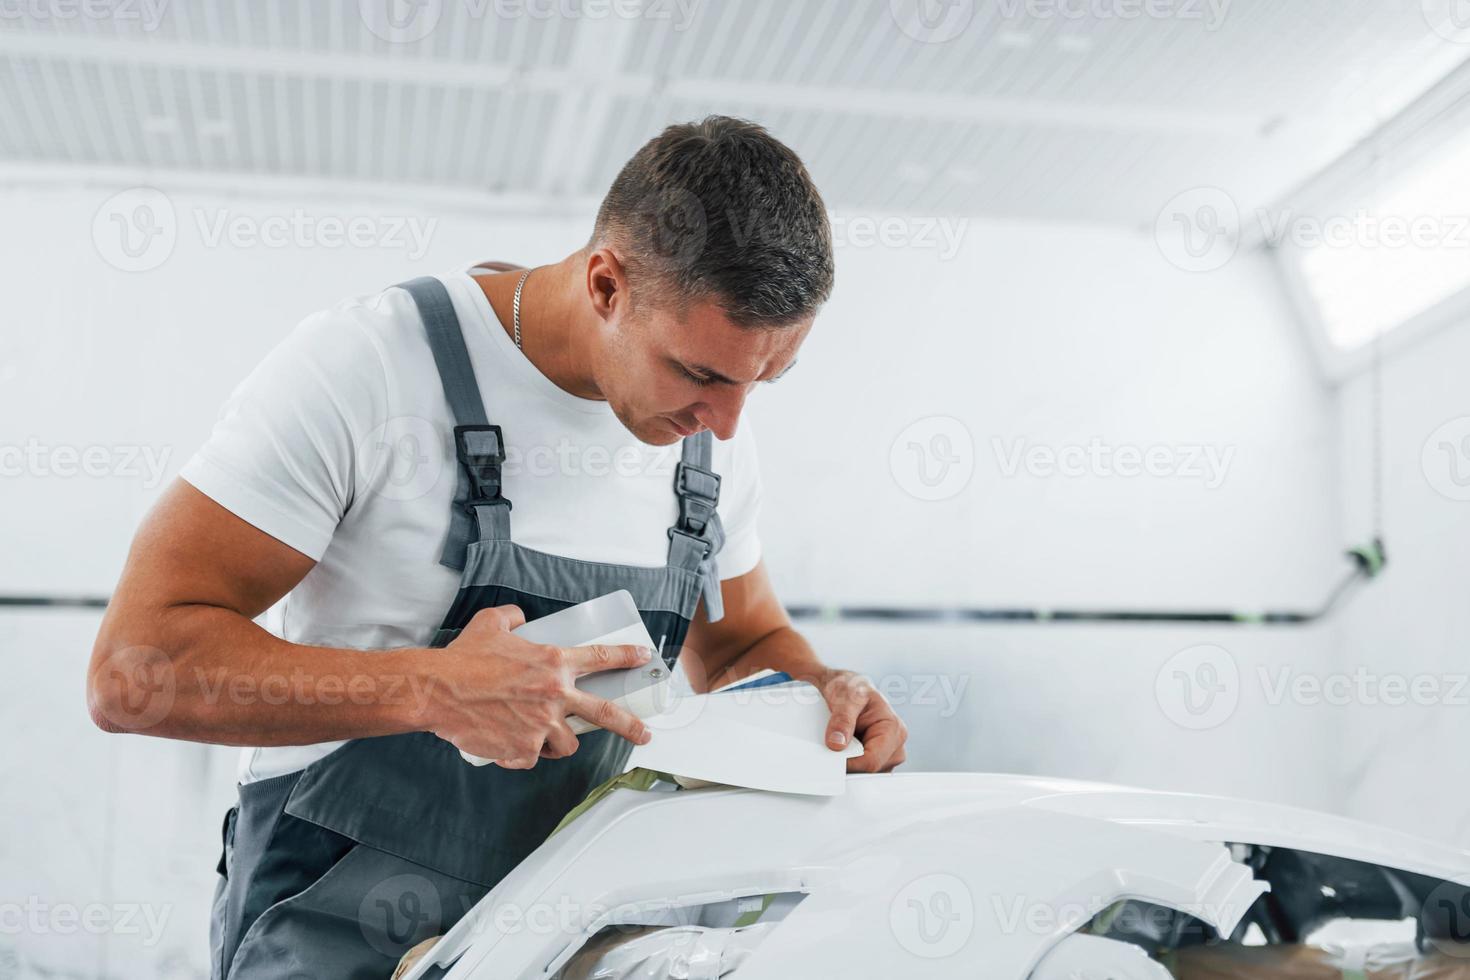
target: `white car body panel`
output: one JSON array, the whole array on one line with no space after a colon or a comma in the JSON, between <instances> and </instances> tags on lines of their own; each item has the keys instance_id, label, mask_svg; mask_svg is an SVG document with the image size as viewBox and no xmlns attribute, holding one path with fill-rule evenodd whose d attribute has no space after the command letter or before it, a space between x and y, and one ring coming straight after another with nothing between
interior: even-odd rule
<instances>
[{"instance_id":1,"label":"white car body panel","mask_svg":"<svg viewBox=\"0 0 1470 980\"><path fill-rule=\"evenodd\" d=\"M842 797L809 797L720 788L675 793L616 791L543 845L498 885L407 976L463 978L550 977L600 926L674 907L792 890L808 895L775 927L738 972L742 980L792 976L1027 977L1073 931L1114 900L1132 898L1186 911L1227 935L1266 886L1230 857L1225 841L1288 847L1446 879L1470 876L1470 853L1332 816L1276 805L1059 780L983 774L898 774L850 777Z\"/></svg>"}]
</instances>

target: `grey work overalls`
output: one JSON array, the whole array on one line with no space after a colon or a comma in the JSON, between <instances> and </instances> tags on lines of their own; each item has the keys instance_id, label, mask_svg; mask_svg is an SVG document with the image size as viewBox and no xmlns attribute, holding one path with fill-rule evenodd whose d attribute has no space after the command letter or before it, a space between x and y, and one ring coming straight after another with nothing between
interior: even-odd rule
<instances>
[{"instance_id":1,"label":"grey work overalls","mask_svg":"<svg viewBox=\"0 0 1470 980\"><path fill-rule=\"evenodd\" d=\"M211 932L214 977L348 980L389 977L402 953L425 938L442 933L543 840L592 788L623 770L631 745L605 730L582 735L577 753L521 771L468 765L451 744L425 732L354 740L301 771L241 785L239 804L227 814ZM440 562L462 571L460 588L431 645L445 646L482 608L515 604L530 620L622 588L632 593L650 633L672 667L702 594L712 620L721 612L714 557L724 539L717 512L719 478L710 469L710 433L686 438L674 481L679 507L665 567L638 567L574 560L524 548L510 541L511 502L500 493L504 448L499 427L490 425L448 292L437 279L422 278L403 284L419 309L453 416L459 479L450 532Z\"/></svg>"}]
</instances>

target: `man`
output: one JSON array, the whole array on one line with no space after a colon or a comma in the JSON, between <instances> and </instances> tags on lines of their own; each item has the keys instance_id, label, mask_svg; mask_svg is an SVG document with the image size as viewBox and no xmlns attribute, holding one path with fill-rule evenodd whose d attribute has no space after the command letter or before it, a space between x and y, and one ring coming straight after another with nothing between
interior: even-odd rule
<instances>
[{"instance_id":1,"label":"man","mask_svg":"<svg viewBox=\"0 0 1470 980\"><path fill-rule=\"evenodd\" d=\"M667 128L621 170L600 208L590 243L555 264L527 270L505 265L416 280L309 318L235 391L210 439L142 524L95 644L88 701L100 727L244 747L239 804L227 814L212 932L215 977L386 977L403 950L447 927L534 848L589 790L618 772L647 731L634 715L575 689L578 674L645 663L654 652L627 647L557 649L530 643L509 632L523 622L621 588L631 592L662 654L703 690L769 667L817 684L831 708L827 744L839 751L856 735L865 745L850 771L887 771L903 761L904 725L862 677L824 666L788 620L762 566L755 524L760 488L751 434L739 421L748 394L790 369L834 278L830 231L822 201L797 157L757 125L728 117ZM161 677L166 710L128 713ZM601 727L578 739L565 724L573 713ZM276 605L274 633L251 621ZM456 751L497 761L476 768Z\"/></svg>"}]
</instances>

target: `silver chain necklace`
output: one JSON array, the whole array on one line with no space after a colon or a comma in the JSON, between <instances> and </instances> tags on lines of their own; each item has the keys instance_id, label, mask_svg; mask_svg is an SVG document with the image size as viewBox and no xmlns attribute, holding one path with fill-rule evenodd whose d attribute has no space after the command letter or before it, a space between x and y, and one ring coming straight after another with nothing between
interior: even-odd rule
<instances>
[{"instance_id":1,"label":"silver chain necklace","mask_svg":"<svg viewBox=\"0 0 1470 980\"><path fill-rule=\"evenodd\" d=\"M522 346L521 325L521 302L522 290L531 270L527 269L519 279L514 293L513 304L513 337L515 345L519 350Z\"/></svg>"}]
</instances>

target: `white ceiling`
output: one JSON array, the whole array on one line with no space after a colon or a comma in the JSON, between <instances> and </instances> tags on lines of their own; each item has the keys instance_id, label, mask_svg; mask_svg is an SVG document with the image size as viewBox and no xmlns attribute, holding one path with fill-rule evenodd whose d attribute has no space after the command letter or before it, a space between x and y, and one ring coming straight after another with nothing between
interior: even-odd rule
<instances>
[{"instance_id":1,"label":"white ceiling","mask_svg":"<svg viewBox=\"0 0 1470 980\"><path fill-rule=\"evenodd\" d=\"M390 0L171 0L103 0L112 16L88 16L83 0L28 0L7 5L0 22L0 177L49 179L99 172L210 181L233 188L288 180L401 193L429 193L567 211L586 209L635 147L667 123L720 111L761 120L805 157L830 205L840 208L1148 225L1174 194L1203 184L1224 187L1244 206L1265 206L1291 190L1468 58L1470 47L1435 32L1435 0L783 0L647 0L640 15L636 0L424 0L398 40L380 17ZM951 40L919 40L901 29L916 3L950 16Z\"/></svg>"}]
</instances>

